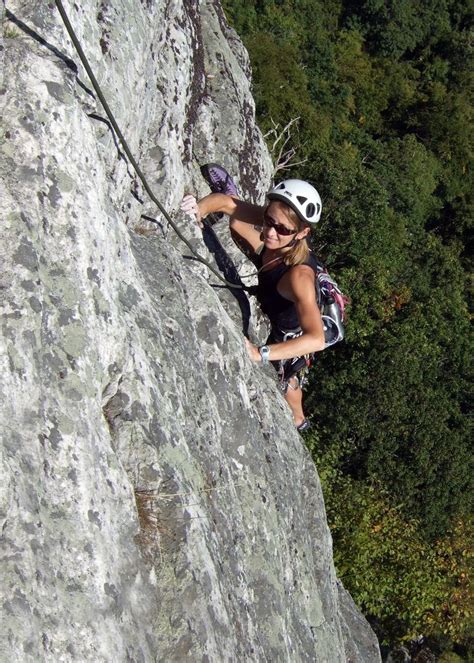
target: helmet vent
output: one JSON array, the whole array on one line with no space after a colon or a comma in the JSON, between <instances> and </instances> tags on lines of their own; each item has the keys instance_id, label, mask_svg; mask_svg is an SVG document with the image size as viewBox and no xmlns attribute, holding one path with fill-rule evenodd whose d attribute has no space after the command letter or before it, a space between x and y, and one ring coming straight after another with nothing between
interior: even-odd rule
<instances>
[{"instance_id":1,"label":"helmet vent","mask_svg":"<svg viewBox=\"0 0 474 663\"><path fill-rule=\"evenodd\" d=\"M309 203L306 208L306 217L309 218L313 217L315 213L316 209L314 204L313 203Z\"/></svg>"},{"instance_id":2,"label":"helmet vent","mask_svg":"<svg viewBox=\"0 0 474 663\"><path fill-rule=\"evenodd\" d=\"M301 196L297 196L297 199L302 206L307 200L307 197Z\"/></svg>"}]
</instances>

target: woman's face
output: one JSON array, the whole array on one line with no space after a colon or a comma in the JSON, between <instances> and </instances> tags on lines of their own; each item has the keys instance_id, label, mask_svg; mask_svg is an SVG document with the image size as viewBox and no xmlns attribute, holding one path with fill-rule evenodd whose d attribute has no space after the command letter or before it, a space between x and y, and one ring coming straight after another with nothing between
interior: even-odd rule
<instances>
[{"instance_id":1,"label":"woman's face","mask_svg":"<svg viewBox=\"0 0 474 663\"><path fill-rule=\"evenodd\" d=\"M298 226L287 214L287 206L283 203L278 201L274 201L269 204L264 213L263 238L265 247L274 250L286 247L292 243L294 239L301 239L307 235L309 231L308 227L298 232Z\"/></svg>"}]
</instances>

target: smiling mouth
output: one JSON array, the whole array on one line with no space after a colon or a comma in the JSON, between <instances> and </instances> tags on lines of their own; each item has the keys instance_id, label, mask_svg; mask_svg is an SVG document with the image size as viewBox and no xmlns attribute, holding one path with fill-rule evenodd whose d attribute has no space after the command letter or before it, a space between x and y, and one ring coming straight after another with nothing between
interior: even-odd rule
<instances>
[{"instance_id":1,"label":"smiling mouth","mask_svg":"<svg viewBox=\"0 0 474 663\"><path fill-rule=\"evenodd\" d=\"M266 241L270 241L279 243L282 240L278 237L274 237L267 235L265 235L264 238Z\"/></svg>"}]
</instances>

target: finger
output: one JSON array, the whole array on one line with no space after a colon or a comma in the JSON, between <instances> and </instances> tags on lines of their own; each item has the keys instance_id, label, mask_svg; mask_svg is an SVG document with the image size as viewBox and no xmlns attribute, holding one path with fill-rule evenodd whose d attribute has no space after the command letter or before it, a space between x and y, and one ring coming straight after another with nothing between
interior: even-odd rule
<instances>
[{"instance_id":1,"label":"finger","mask_svg":"<svg viewBox=\"0 0 474 663\"><path fill-rule=\"evenodd\" d=\"M186 205L182 205L181 207L181 210L186 213L189 213L196 214L198 210L198 208L196 204L190 204Z\"/></svg>"},{"instance_id":2,"label":"finger","mask_svg":"<svg viewBox=\"0 0 474 663\"><path fill-rule=\"evenodd\" d=\"M182 200L181 204L180 206L183 211L188 211L195 210L197 206L197 202L196 198L192 195L186 195Z\"/></svg>"}]
</instances>

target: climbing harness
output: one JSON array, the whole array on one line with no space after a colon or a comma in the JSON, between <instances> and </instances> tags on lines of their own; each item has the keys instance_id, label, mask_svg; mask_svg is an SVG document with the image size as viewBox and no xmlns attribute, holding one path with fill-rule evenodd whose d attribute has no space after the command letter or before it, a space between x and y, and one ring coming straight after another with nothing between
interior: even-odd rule
<instances>
[{"instance_id":1,"label":"climbing harness","mask_svg":"<svg viewBox=\"0 0 474 663\"><path fill-rule=\"evenodd\" d=\"M314 360L314 353L303 355L288 359L279 361L277 370L278 374L279 387L282 393L286 393L288 389L296 390L299 387L303 388L307 381L307 374ZM283 342L302 336L303 332L300 328L299 330L285 332L282 339ZM297 383L292 386L291 381L294 377Z\"/></svg>"},{"instance_id":2,"label":"climbing harness","mask_svg":"<svg viewBox=\"0 0 474 663\"><path fill-rule=\"evenodd\" d=\"M232 283L226 280L210 263L197 253L192 245L179 229L153 192L146 179L138 163L134 157L122 132L119 127L95 76L74 30L70 22L61 0L55 0L55 3L68 33L82 63L91 81L93 87L118 138L131 164L149 197L158 208L178 237L188 248L197 260L208 267L209 270L221 281L231 288L242 290L249 290L246 286L242 284Z\"/></svg>"}]
</instances>

